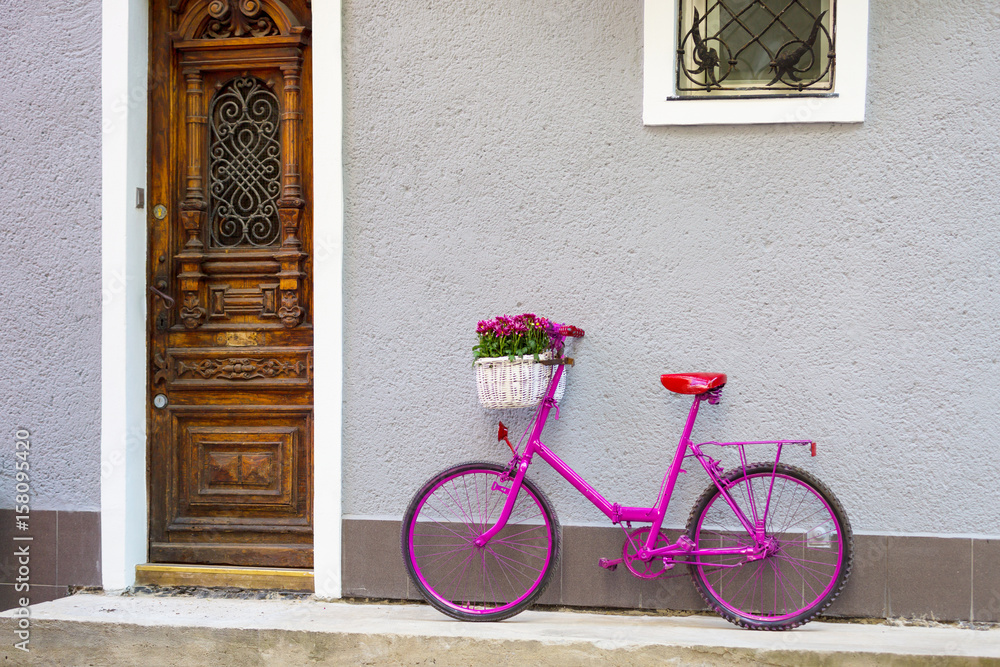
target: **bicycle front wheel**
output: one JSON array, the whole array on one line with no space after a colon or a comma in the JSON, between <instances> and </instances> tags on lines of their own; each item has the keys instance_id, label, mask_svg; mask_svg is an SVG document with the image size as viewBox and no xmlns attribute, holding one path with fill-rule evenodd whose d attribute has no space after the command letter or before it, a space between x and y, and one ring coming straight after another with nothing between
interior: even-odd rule
<instances>
[{"instance_id":1,"label":"bicycle front wheel","mask_svg":"<svg viewBox=\"0 0 1000 667\"><path fill-rule=\"evenodd\" d=\"M716 485L709 487L697 502L689 518L687 530L697 549L756 549L755 554L700 554L692 557L691 574L701 595L712 608L729 621L750 629L784 630L796 627L812 619L835 600L846 584L852 565L853 541L850 524L840 503L828 488L807 472L785 464L755 463L726 475L722 486L750 523L757 524L758 537L748 534Z\"/></svg>"},{"instance_id":2,"label":"bicycle front wheel","mask_svg":"<svg viewBox=\"0 0 1000 667\"><path fill-rule=\"evenodd\" d=\"M484 546L478 547L473 541L496 523L507 499L512 481L504 478L505 468L492 463L471 462L442 471L426 483L411 500L403 521L401 540L403 557L410 576L427 601L443 613L461 620L476 621L502 620L528 608L544 591L550 580L558 555L558 523L549 501L533 483L525 478L505 527Z\"/></svg>"}]
</instances>

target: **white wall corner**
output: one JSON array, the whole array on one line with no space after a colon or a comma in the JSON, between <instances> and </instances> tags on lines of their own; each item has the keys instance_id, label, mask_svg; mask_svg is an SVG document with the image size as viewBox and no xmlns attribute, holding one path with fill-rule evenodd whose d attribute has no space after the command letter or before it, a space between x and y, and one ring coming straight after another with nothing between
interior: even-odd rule
<instances>
[{"instance_id":1,"label":"white wall corner","mask_svg":"<svg viewBox=\"0 0 1000 667\"><path fill-rule=\"evenodd\" d=\"M837 54L835 97L815 97L760 99L713 99L675 100L675 76L678 0L644 0L644 21L643 121L644 125L690 125L833 122L840 123L863 122L865 114L867 71L868 0L837 0L836 50Z\"/></svg>"},{"instance_id":2,"label":"white wall corner","mask_svg":"<svg viewBox=\"0 0 1000 667\"><path fill-rule=\"evenodd\" d=\"M146 185L148 9L144 0L102 0L102 244L101 439L101 539L102 585L109 590L121 589L134 584L135 565L146 561L147 523L146 488L145 387L146 382L145 297L146 225L144 209L135 209L135 189Z\"/></svg>"},{"instance_id":3,"label":"white wall corner","mask_svg":"<svg viewBox=\"0 0 1000 667\"><path fill-rule=\"evenodd\" d=\"M314 305L314 575L317 598L334 599L342 596L342 412L343 356L343 235L344 231L342 133L343 123L341 2L328 1L313 3L313 92L314 230L313 235Z\"/></svg>"}]
</instances>

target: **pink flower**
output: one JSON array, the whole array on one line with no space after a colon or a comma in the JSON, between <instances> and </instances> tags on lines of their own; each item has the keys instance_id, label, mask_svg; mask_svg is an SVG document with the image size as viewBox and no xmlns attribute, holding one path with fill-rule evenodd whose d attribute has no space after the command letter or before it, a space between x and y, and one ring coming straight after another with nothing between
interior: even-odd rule
<instances>
[{"instance_id":1,"label":"pink flower","mask_svg":"<svg viewBox=\"0 0 1000 667\"><path fill-rule=\"evenodd\" d=\"M497 356L538 355L550 350L562 350L564 337L559 335L559 325L544 317L540 317L533 313L524 313L513 317L507 314L499 315L492 319L482 320L477 323L476 332L479 336L479 344L474 347L476 357Z\"/></svg>"}]
</instances>

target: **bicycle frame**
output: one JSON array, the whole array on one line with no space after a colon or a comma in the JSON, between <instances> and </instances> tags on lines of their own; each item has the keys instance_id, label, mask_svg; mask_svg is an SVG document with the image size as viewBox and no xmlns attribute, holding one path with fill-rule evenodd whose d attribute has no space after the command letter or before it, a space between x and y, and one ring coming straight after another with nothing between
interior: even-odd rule
<instances>
[{"instance_id":1,"label":"bicycle frame","mask_svg":"<svg viewBox=\"0 0 1000 667\"><path fill-rule=\"evenodd\" d=\"M690 437L701 403L706 400L714 403L718 401L718 390L694 396L672 463L666 472L656 503L651 507L629 507L610 502L541 441L540 437L552 409L559 410L553 396L565 366L561 364L556 366L545 395L540 403L526 445L521 453L515 451L510 470L516 469L511 486L506 489L496 481L493 487L508 496L502 511L495 525L474 540L476 545L484 546L506 525L527 471L536 453L615 524L651 523L644 545L636 545L636 558L644 560L659 557L738 554L752 561L764 556L764 528L776 471L783 445L812 445L815 456L815 443L805 440L792 440L692 443ZM754 545L739 548L699 549L684 534L673 544L655 547L687 449L700 463L748 534L754 538ZM719 463L700 449L707 445L738 448L741 465L745 472L747 463L744 447L748 445L777 445L777 451L771 481L762 515L758 516L756 503L751 504L752 516L748 517L730 496ZM735 567L739 565L722 565L715 563L716 567ZM747 493L754 493L747 482Z\"/></svg>"}]
</instances>

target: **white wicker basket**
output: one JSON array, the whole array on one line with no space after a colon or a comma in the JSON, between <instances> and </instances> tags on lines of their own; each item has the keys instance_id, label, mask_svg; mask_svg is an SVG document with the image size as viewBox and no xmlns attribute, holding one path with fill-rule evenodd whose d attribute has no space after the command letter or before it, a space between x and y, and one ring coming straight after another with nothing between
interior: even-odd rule
<instances>
[{"instance_id":1,"label":"white wicker basket","mask_svg":"<svg viewBox=\"0 0 1000 667\"><path fill-rule=\"evenodd\" d=\"M475 361L476 376L479 399L484 408L501 409L531 407L536 406L543 397L556 366L549 366L535 362L533 356L517 357L512 363L508 357L482 358ZM565 369L554 394L555 400L560 400L564 394L566 374ZM544 353L539 358L546 360L551 358L551 353Z\"/></svg>"}]
</instances>

